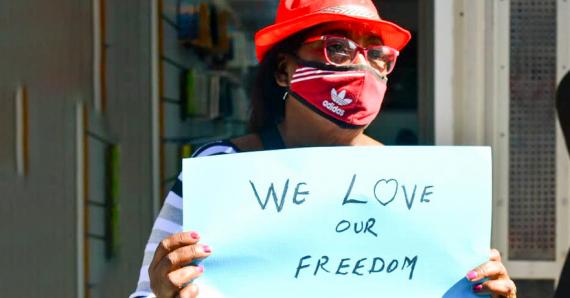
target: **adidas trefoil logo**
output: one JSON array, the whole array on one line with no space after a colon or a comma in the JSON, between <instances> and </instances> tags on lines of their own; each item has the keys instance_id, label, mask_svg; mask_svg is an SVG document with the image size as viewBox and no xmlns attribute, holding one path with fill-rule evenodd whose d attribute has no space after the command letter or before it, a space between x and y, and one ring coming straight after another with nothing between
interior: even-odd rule
<instances>
[{"instance_id":1,"label":"adidas trefoil logo","mask_svg":"<svg viewBox=\"0 0 570 298\"><path fill-rule=\"evenodd\" d=\"M354 100L347 98L345 98L346 94L346 90L344 90L339 93L337 93L337 91L334 87L331 91L331 99L336 103L341 106L344 106L349 104Z\"/></svg>"},{"instance_id":2,"label":"adidas trefoil logo","mask_svg":"<svg viewBox=\"0 0 570 298\"><path fill-rule=\"evenodd\" d=\"M327 100L323 100L322 105L329 110L339 116L343 117L346 111L339 106L344 106L349 104L353 101L352 99L344 98L346 95L346 90L344 90L339 93L337 93L337 91L334 87L331 91L331 98L333 102Z\"/></svg>"}]
</instances>

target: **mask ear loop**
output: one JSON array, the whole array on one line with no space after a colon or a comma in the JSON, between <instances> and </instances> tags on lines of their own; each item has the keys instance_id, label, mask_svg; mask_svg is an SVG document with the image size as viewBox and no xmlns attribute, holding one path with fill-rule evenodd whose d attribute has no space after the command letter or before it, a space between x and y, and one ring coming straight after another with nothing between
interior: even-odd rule
<instances>
[{"instance_id":1,"label":"mask ear loop","mask_svg":"<svg viewBox=\"0 0 570 298\"><path fill-rule=\"evenodd\" d=\"M284 114L275 119L275 123L273 124L277 125L283 121L285 117L285 102L289 94L289 87L285 87L286 91L284 93L282 97L283 113Z\"/></svg>"}]
</instances>

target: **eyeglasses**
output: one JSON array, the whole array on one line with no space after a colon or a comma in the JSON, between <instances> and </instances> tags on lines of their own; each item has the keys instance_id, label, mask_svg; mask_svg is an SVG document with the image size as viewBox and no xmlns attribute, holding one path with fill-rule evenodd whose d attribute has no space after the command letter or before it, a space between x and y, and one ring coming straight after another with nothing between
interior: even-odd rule
<instances>
[{"instance_id":1,"label":"eyeglasses","mask_svg":"<svg viewBox=\"0 0 570 298\"><path fill-rule=\"evenodd\" d=\"M328 63L339 66L355 64L358 53L362 53L372 67L378 70L383 74L387 75L393 71L399 52L399 51L390 47L382 45L374 45L364 48L355 42L347 38L338 36L326 35L307 39L304 43L322 42L322 46L326 60Z\"/></svg>"}]
</instances>

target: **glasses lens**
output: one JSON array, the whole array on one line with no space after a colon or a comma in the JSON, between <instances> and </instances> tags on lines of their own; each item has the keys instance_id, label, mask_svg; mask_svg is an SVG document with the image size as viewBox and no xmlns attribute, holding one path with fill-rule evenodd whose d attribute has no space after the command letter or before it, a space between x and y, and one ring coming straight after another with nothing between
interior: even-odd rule
<instances>
[{"instance_id":1,"label":"glasses lens","mask_svg":"<svg viewBox=\"0 0 570 298\"><path fill-rule=\"evenodd\" d=\"M343 65L350 64L354 59L356 52L357 46L352 42L348 40L341 38L332 37L326 39L325 44L325 51L326 57L330 63L339 65Z\"/></svg>"},{"instance_id":2,"label":"glasses lens","mask_svg":"<svg viewBox=\"0 0 570 298\"><path fill-rule=\"evenodd\" d=\"M368 49L367 58L370 62L371 66L379 70L383 73L387 74L391 73L394 68L397 57L397 51L389 47L383 46L375 46Z\"/></svg>"}]
</instances>

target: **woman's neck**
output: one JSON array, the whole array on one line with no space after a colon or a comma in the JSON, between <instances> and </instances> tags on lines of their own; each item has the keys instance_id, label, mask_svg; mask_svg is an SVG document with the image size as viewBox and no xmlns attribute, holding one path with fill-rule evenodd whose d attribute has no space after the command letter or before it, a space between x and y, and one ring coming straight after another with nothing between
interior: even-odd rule
<instances>
[{"instance_id":1,"label":"woman's neck","mask_svg":"<svg viewBox=\"0 0 570 298\"><path fill-rule=\"evenodd\" d=\"M296 147L319 146L339 146L344 145L348 146L359 145L380 145L380 143L363 134L363 128L355 129L342 128L335 124L325 119L318 119L327 122L325 123L319 121L311 123L306 118L304 122L300 119L296 121L287 118L277 126L286 146L290 148Z\"/></svg>"},{"instance_id":2,"label":"woman's neck","mask_svg":"<svg viewBox=\"0 0 570 298\"><path fill-rule=\"evenodd\" d=\"M289 95L285 107L284 119L279 123L278 128L284 143L289 148L297 147L320 146L340 146L369 145L381 145L379 142L369 137L364 134L364 127L352 129L346 128L342 128L331 121L319 115L304 105L298 100Z\"/></svg>"}]
</instances>

